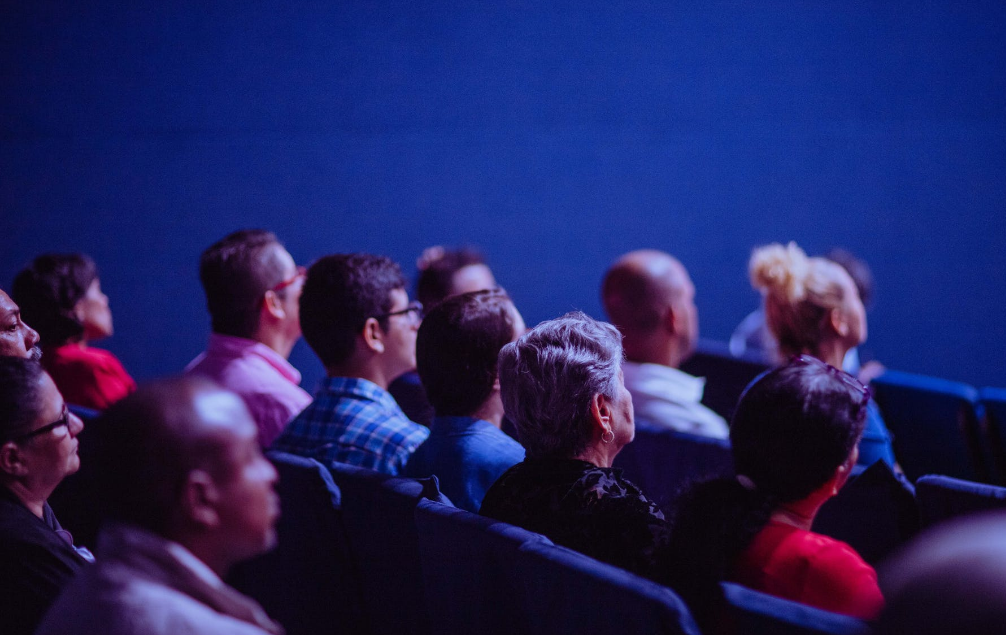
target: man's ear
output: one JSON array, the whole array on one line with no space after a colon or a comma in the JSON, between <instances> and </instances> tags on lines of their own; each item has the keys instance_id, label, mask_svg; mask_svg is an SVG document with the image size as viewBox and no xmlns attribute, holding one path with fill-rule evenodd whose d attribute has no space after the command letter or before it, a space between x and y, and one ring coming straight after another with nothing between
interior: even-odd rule
<instances>
[{"instance_id":1,"label":"man's ear","mask_svg":"<svg viewBox=\"0 0 1006 635\"><path fill-rule=\"evenodd\" d=\"M203 470L193 470L187 477L183 490L181 500L182 509L186 518L197 525L207 528L213 528L219 525L220 519L217 510L217 504L220 498L220 493L210 474Z\"/></svg>"},{"instance_id":2,"label":"man's ear","mask_svg":"<svg viewBox=\"0 0 1006 635\"><path fill-rule=\"evenodd\" d=\"M664 311L661 324L666 331L672 335L679 333L681 329L679 322L679 312L675 311L673 307L669 303Z\"/></svg>"},{"instance_id":3,"label":"man's ear","mask_svg":"<svg viewBox=\"0 0 1006 635\"><path fill-rule=\"evenodd\" d=\"M849 323L844 312L839 308L834 308L829 313L829 323L835 333L841 337L847 336L849 332Z\"/></svg>"},{"instance_id":4,"label":"man's ear","mask_svg":"<svg viewBox=\"0 0 1006 635\"><path fill-rule=\"evenodd\" d=\"M262 304L262 311L268 314L278 320L285 318L285 310L280 299L275 291L271 290L267 290L264 296Z\"/></svg>"},{"instance_id":5,"label":"man's ear","mask_svg":"<svg viewBox=\"0 0 1006 635\"><path fill-rule=\"evenodd\" d=\"M364 342L368 349L375 353L379 354L383 353L385 349L384 338L384 333L380 326L379 321L375 318L368 318L365 323L361 334Z\"/></svg>"},{"instance_id":6,"label":"man's ear","mask_svg":"<svg viewBox=\"0 0 1006 635\"><path fill-rule=\"evenodd\" d=\"M22 476L27 472L27 468L24 464L21 455L21 450L14 441L9 441L0 446L0 471L4 472L13 476Z\"/></svg>"}]
</instances>

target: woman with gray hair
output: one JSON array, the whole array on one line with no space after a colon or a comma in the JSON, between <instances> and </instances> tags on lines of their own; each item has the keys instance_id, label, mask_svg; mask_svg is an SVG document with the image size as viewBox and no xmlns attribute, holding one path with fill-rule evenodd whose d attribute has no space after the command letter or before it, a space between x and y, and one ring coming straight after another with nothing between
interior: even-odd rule
<instances>
[{"instance_id":1,"label":"woman with gray hair","mask_svg":"<svg viewBox=\"0 0 1006 635\"><path fill-rule=\"evenodd\" d=\"M611 466L616 454L634 438L633 405L623 381L621 335L612 325L597 321L578 311L544 322L503 348L499 356L499 380L506 415L514 422L520 442L526 449L526 459L505 472L487 492L479 514L541 533L557 543L646 577L655 577L654 552L666 539L666 524L661 510Z\"/></svg>"}]
</instances>

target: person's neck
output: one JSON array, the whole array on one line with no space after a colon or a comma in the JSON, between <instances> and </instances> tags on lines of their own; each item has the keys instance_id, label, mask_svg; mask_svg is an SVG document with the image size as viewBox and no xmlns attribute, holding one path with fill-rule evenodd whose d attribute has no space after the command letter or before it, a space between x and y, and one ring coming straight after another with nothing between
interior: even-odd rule
<instances>
[{"instance_id":1,"label":"person's neck","mask_svg":"<svg viewBox=\"0 0 1006 635\"><path fill-rule=\"evenodd\" d=\"M288 359L295 344L298 338L293 338L279 330L260 329L252 339L267 346L278 354L284 359Z\"/></svg>"},{"instance_id":2,"label":"person's neck","mask_svg":"<svg viewBox=\"0 0 1006 635\"><path fill-rule=\"evenodd\" d=\"M676 339L667 337L659 333L645 334L626 333L622 342L627 360L636 363L644 363L655 364L677 368L683 360L684 355L679 349Z\"/></svg>"},{"instance_id":3,"label":"person's neck","mask_svg":"<svg viewBox=\"0 0 1006 635\"><path fill-rule=\"evenodd\" d=\"M469 415L473 418L485 420L492 424L497 428L501 428L504 413L504 409L498 392L493 394L477 409Z\"/></svg>"},{"instance_id":4,"label":"person's neck","mask_svg":"<svg viewBox=\"0 0 1006 635\"><path fill-rule=\"evenodd\" d=\"M43 512L46 501L52 490L42 493L27 485L23 482L14 480L3 484L16 498L38 518L43 518Z\"/></svg>"},{"instance_id":5,"label":"person's neck","mask_svg":"<svg viewBox=\"0 0 1006 635\"><path fill-rule=\"evenodd\" d=\"M838 369L842 369L845 356L849 349L845 344L836 340L827 340L819 345L816 351L809 351L807 352L828 364Z\"/></svg>"},{"instance_id":6,"label":"person's neck","mask_svg":"<svg viewBox=\"0 0 1006 635\"><path fill-rule=\"evenodd\" d=\"M598 467L606 468L610 468L617 453L612 446L612 444L606 444L600 442L588 447L574 458L588 462Z\"/></svg>"},{"instance_id":7,"label":"person's neck","mask_svg":"<svg viewBox=\"0 0 1006 635\"><path fill-rule=\"evenodd\" d=\"M334 365L326 367L326 373L328 377L342 377L364 379L370 381L386 391L394 378L389 378L384 370L378 362L376 358L372 358L363 362L351 361L344 364Z\"/></svg>"},{"instance_id":8,"label":"person's neck","mask_svg":"<svg viewBox=\"0 0 1006 635\"><path fill-rule=\"evenodd\" d=\"M771 520L807 531L811 531L814 520L820 508L827 499L813 495L803 500L779 505L772 513Z\"/></svg>"}]
</instances>

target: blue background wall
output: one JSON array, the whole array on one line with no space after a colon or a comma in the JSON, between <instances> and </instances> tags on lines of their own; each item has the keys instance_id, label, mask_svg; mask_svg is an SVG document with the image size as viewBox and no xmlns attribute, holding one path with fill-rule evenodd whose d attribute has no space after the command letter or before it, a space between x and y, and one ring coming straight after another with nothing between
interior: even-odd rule
<instances>
[{"instance_id":1,"label":"blue background wall","mask_svg":"<svg viewBox=\"0 0 1006 635\"><path fill-rule=\"evenodd\" d=\"M601 316L597 288L606 265L625 250L649 245L675 253L689 268L697 286L703 336L723 340L759 300L746 281L746 260L754 244L794 239L814 254L841 244L869 260L879 281L868 346L888 366L983 384L1006 385L1004 210L1006 199L1006 4L1000 2L706 2L308 2L6 2L0 12L0 206L3 218L0 287L39 251L83 250L95 256L116 317L117 334L105 343L139 379L176 371L202 349L209 328L196 270L199 251L234 228L262 225L277 232L300 263L337 250L386 252L410 272L421 248L438 242L479 244L531 324L576 307ZM311 385L321 370L303 343L292 358Z\"/></svg>"}]
</instances>

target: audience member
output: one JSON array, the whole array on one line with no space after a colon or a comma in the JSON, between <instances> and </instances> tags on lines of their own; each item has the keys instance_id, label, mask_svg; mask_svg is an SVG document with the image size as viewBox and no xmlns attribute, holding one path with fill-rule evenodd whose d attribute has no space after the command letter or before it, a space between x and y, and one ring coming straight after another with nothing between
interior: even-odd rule
<instances>
[{"instance_id":1,"label":"audience member","mask_svg":"<svg viewBox=\"0 0 1006 635\"><path fill-rule=\"evenodd\" d=\"M626 388L631 392L637 420L683 432L724 439L729 435L727 424L721 417L700 403L706 380L685 373L677 368L693 351L698 338L698 316L694 300L695 290L687 272L680 262L666 253L653 250L637 250L624 255L615 262L606 274L602 286L602 302L609 317L622 333L626 359L623 368Z\"/></svg>"},{"instance_id":2,"label":"audience member","mask_svg":"<svg viewBox=\"0 0 1006 635\"><path fill-rule=\"evenodd\" d=\"M449 250L439 245L427 248L417 260L418 277L417 282L417 298L428 311L448 297L467 292L492 289L496 287L496 282L491 271L477 251L469 248ZM427 397L417 372L412 370L398 377L387 388L410 420L429 427L434 416L434 410Z\"/></svg>"},{"instance_id":3,"label":"audience member","mask_svg":"<svg viewBox=\"0 0 1006 635\"><path fill-rule=\"evenodd\" d=\"M15 277L11 296L21 307L23 317L39 331L44 349L41 362L66 400L72 404L98 410L104 409L135 390L136 384L117 358L110 352L89 346L90 342L108 337L113 334L113 324L107 296L102 293L96 265L91 258L83 254L46 254L38 257Z\"/></svg>"},{"instance_id":4,"label":"audience member","mask_svg":"<svg viewBox=\"0 0 1006 635\"><path fill-rule=\"evenodd\" d=\"M38 332L23 322L20 309L3 290L0 290L0 356L18 357L37 360L41 358L42 352L38 344L40 339Z\"/></svg>"},{"instance_id":5,"label":"audience member","mask_svg":"<svg viewBox=\"0 0 1006 635\"><path fill-rule=\"evenodd\" d=\"M487 490L504 472L524 458L524 448L500 429L504 412L497 369L498 354L502 347L523 334L525 327L522 317L507 295L501 290L472 292L450 297L439 304L424 318L417 337L417 361L424 388L436 412L429 437L417 450L406 467L406 474L422 478L434 474L439 478L441 489L458 507L477 513Z\"/></svg>"},{"instance_id":6,"label":"audience member","mask_svg":"<svg viewBox=\"0 0 1006 635\"><path fill-rule=\"evenodd\" d=\"M1006 615L1006 516L1001 512L991 512L957 520L941 525L918 538L883 566L881 580L887 603L875 630L882 635L943 635L949 633L959 633L971 635L997 635L1003 632Z\"/></svg>"},{"instance_id":7,"label":"audience member","mask_svg":"<svg viewBox=\"0 0 1006 635\"><path fill-rule=\"evenodd\" d=\"M548 536L554 542L642 575L655 575L654 556L667 534L663 513L611 464L620 450L634 438L633 402L623 383L621 337L616 328L576 312L542 323L502 349L499 356L499 380L506 413L515 423L519 439L527 451L527 459L506 471L486 493L480 513Z\"/></svg>"},{"instance_id":8,"label":"audience member","mask_svg":"<svg viewBox=\"0 0 1006 635\"><path fill-rule=\"evenodd\" d=\"M755 249L752 255L749 268L753 286L762 292L767 325L777 340L780 353L786 357L801 354L813 355L836 368L841 368L846 352L867 340L867 324L864 307L852 278L839 264L823 258L810 258L793 242L786 246L774 244ZM859 446L859 463L866 466L882 459L894 467L895 461L890 436L877 405L871 399L868 409L866 428Z\"/></svg>"},{"instance_id":9,"label":"audience member","mask_svg":"<svg viewBox=\"0 0 1006 635\"><path fill-rule=\"evenodd\" d=\"M70 534L62 529L46 500L64 477L77 471L80 463L77 453L77 436L83 428L82 421L69 411L53 381L37 362L13 357L0 357L0 616L4 633L15 635L33 633L48 606L54 601L62 587L92 558L86 550L74 548Z\"/></svg>"},{"instance_id":10,"label":"audience member","mask_svg":"<svg viewBox=\"0 0 1006 635\"><path fill-rule=\"evenodd\" d=\"M305 338L325 366L327 376L321 384L312 403L290 423L273 445L274 449L317 459L323 463L340 462L372 469L393 475L400 473L414 451L429 436L429 430L409 420L386 389L391 381L416 365L415 345L423 305L409 302L404 279L398 265L387 258L365 254L329 255L316 262L308 271L301 298L301 323Z\"/></svg>"},{"instance_id":11,"label":"audience member","mask_svg":"<svg viewBox=\"0 0 1006 635\"><path fill-rule=\"evenodd\" d=\"M274 524L280 508L273 487L278 475L259 449L255 424L241 398L201 377L165 380L144 387L112 408L94 425L103 429L94 461L106 519L98 544L98 563L75 578L51 607L38 631L42 635L67 635L101 633L108 635L251 635L283 632L255 602L227 586L221 579L233 564L269 549L275 541Z\"/></svg>"},{"instance_id":12,"label":"audience member","mask_svg":"<svg viewBox=\"0 0 1006 635\"><path fill-rule=\"evenodd\" d=\"M719 581L726 579L766 593L825 609L867 619L875 617L883 605L875 571L848 545L810 530L818 509L844 485L857 459L857 443L864 428L869 391L854 378L810 356L800 356L787 365L764 374L746 389L733 416L730 437L737 478L711 480L694 486L683 497L675 514L667 569L672 582L701 621L709 625L720 613Z\"/></svg>"},{"instance_id":13,"label":"audience member","mask_svg":"<svg viewBox=\"0 0 1006 635\"><path fill-rule=\"evenodd\" d=\"M232 233L211 246L201 255L200 278L205 292L212 328L207 349L187 366L185 373L206 376L242 397L257 424L259 444L268 448L289 421L311 401L310 395L299 386L301 375L288 361L292 348L300 337L299 300L304 280L304 269L296 266L293 259L274 234L263 230L243 230Z\"/></svg>"},{"instance_id":14,"label":"audience member","mask_svg":"<svg viewBox=\"0 0 1006 635\"><path fill-rule=\"evenodd\" d=\"M745 317L735 330L729 341L729 348L732 355L737 356L757 355L775 365L787 361L781 357L776 339L766 323L764 305ZM857 289L864 307L869 308L873 294L873 275L867 263L846 250L839 248L833 248L823 257L842 266L851 277ZM884 366L873 360L861 364L858 347L852 347L845 355L842 365L843 370L858 377L863 383L867 383L883 372Z\"/></svg>"}]
</instances>

